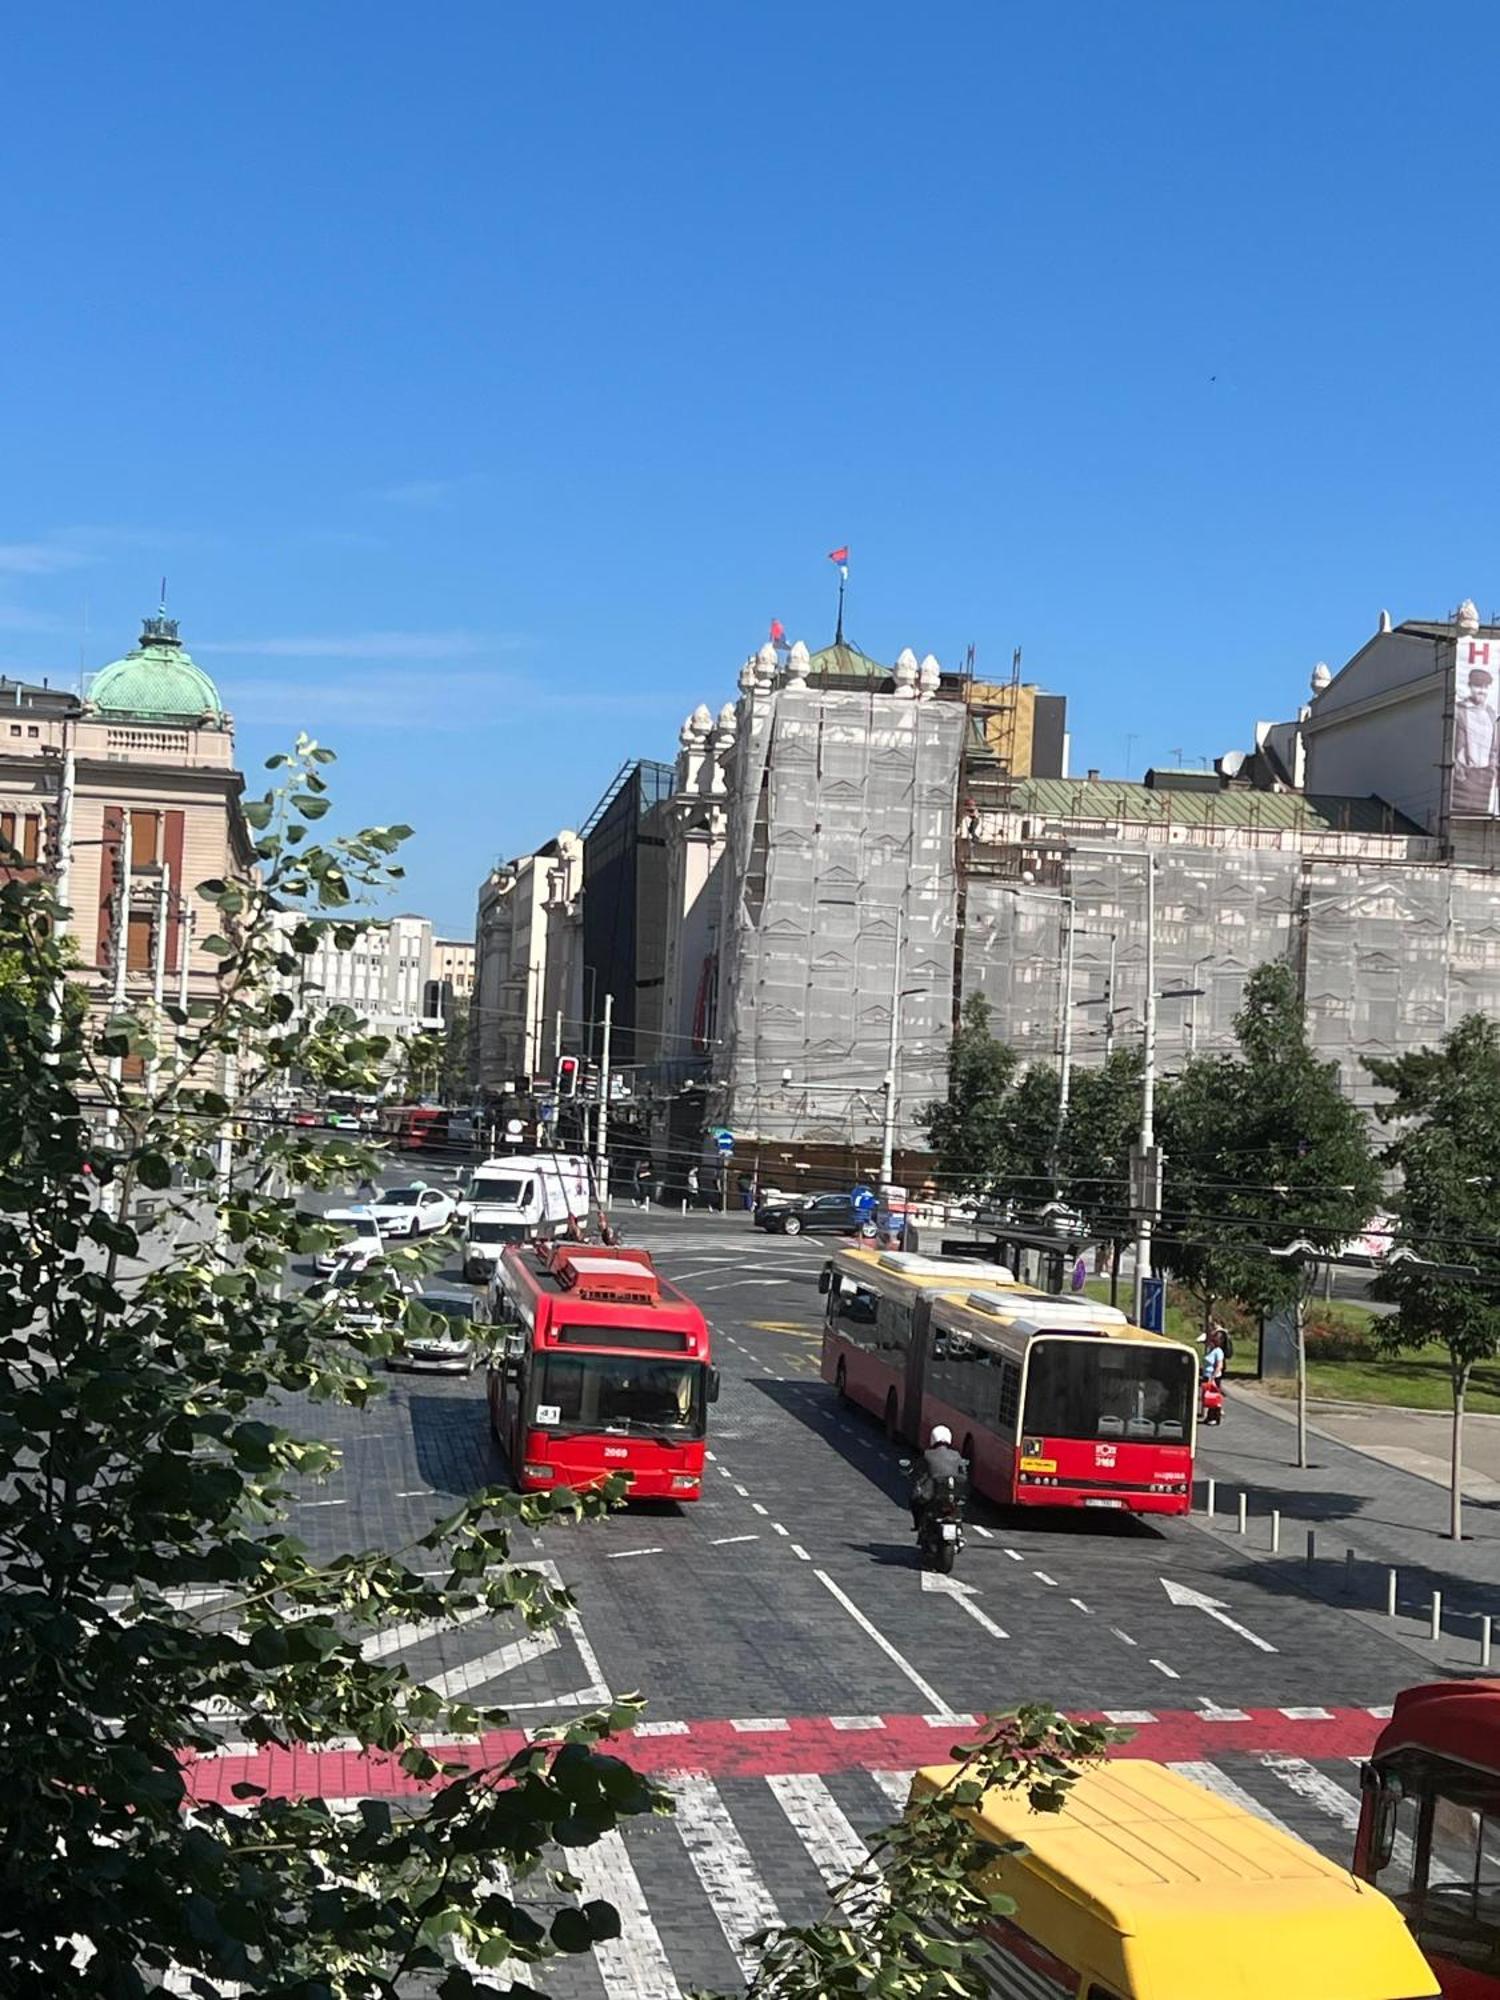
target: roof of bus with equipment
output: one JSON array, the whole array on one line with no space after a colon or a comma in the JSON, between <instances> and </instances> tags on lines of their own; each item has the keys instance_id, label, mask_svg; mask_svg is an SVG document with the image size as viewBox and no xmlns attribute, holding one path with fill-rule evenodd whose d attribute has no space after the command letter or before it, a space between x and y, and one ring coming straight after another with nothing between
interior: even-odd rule
<instances>
[{"instance_id":1,"label":"roof of bus with equipment","mask_svg":"<svg viewBox=\"0 0 1500 2000\"><path fill-rule=\"evenodd\" d=\"M1404 1690L1397 1696L1391 1717L1378 1737L1373 1754L1377 1760L1406 1748L1417 1748L1477 1769L1500 1774L1500 1680L1484 1679L1457 1683L1423 1684Z\"/></svg>"},{"instance_id":2,"label":"roof of bus with equipment","mask_svg":"<svg viewBox=\"0 0 1500 2000\"><path fill-rule=\"evenodd\" d=\"M1053 1295L1032 1290L996 1298L1001 1310L994 1312L969 1304L966 1292L945 1291L933 1304L933 1322L948 1330L961 1332L980 1342L1003 1344L1000 1336L1024 1326L1032 1333L1061 1337L1103 1338L1166 1349L1194 1358L1183 1343L1169 1336L1144 1329L1128 1321L1111 1320L1103 1307L1096 1312L1085 1310L1071 1318L1065 1309L1076 1301L1060 1301ZM1064 1307L1048 1324L1048 1307ZM1077 1307L1093 1308L1093 1301L1077 1300Z\"/></svg>"},{"instance_id":3,"label":"roof of bus with equipment","mask_svg":"<svg viewBox=\"0 0 1500 2000\"><path fill-rule=\"evenodd\" d=\"M700 1308L656 1270L648 1252L640 1248L558 1239L558 1246L583 1253L590 1259L638 1264L652 1273L658 1292L657 1300L638 1299L622 1300L591 1297L572 1286L562 1284L552 1271L542 1267L530 1243L508 1245L503 1261L505 1268L518 1274L538 1297L553 1298L588 1311L615 1310L623 1306L652 1313L690 1314L697 1323L704 1319Z\"/></svg>"},{"instance_id":4,"label":"roof of bus with equipment","mask_svg":"<svg viewBox=\"0 0 1500 2000\"><path fill-rule=\"evenodd\" d=\"M1293 1836L1161 1764L1118 1757L1080 1773L1057 1814L1032 1812L1023 1794L992 1788L973 1811L984 1837L996 1844L1024 1842L1025 1854L998 1855L990 1884L1017 1898L1016 1923L1048 1949L1107 1983L1168 2000L1246 2000L1269 1993L1310 2000L1428 2000L1437 1985L1397 1912L1385 1897ZM913 1791L923 1797L954 1778L960 1766L920 1770Z\"/></svg>"},{"instance_id":5,"label":"roof of bus with equipment","mask_svg":"<svg viewBox=\"0 0 1500 2000\"><path fill-rule=\"evenodd\" d=\"M926 1258L903 1253L850 1247L835 1249L830 1262L837 1270L872 1288L894 1294L906 1291L913 1293L952 1292L965 1279L966 1289L981 1290L995 1288L1029 1294L1033 1288L1023 1285L1006 1266L956 1258ZM907 1260L900 1268L888 1260L898 1256Z\"/></svg>"}]
</instances>

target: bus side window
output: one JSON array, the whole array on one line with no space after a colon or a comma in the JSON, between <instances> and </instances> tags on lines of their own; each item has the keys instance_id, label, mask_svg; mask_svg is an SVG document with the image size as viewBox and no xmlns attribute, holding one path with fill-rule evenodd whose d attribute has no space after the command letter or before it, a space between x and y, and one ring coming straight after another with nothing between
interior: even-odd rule
<instances>
[{"instance_id":1,"label":"bus side window","mask_svg":"<svg viewBox=\"0 0 1500 2000\"><path fill-rule=\"evenodd\" d=\"M1021 1372L1019 1365L1012 1360L1001 1358L999 1363L1001 1371L999 1390L998 1415L1000 1424L1013 1427L1018 1421L1020 1404Z\"/></svg>"}]
</instances>

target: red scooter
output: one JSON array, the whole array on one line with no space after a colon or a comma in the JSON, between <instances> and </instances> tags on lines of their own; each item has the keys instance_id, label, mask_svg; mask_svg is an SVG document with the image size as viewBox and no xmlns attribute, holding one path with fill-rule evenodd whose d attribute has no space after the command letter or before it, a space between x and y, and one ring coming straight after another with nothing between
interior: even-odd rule
<instances>
[{"instance_id":1,"label":"red scooter","mask_svg":"<svg viewBox=\"0 0 1500 2000\"><path fill-rule=\"evenodd\" d=\"M1219 1425L1222 1421L1225 1399L1221 1383L1213 1380L1205 1380L1201 1387L1200 1421L1206 1425Z\"/></svg>"}]
</instances>

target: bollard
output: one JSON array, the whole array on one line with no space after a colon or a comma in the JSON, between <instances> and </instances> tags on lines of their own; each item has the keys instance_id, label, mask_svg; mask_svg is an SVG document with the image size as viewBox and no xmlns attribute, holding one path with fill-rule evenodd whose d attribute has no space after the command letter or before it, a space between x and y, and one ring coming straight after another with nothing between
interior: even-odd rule
<instances>
[{"instance_id":1,"label":"bollard","mask_svg":"<svg viewBox=\"0 0 1500 2000\"><path fill-rule=\"evenodd\" d=\"M1492 1643L1492 1619L1490 1614L1483 1614L1480 1620L1480 1637L1479 1660L1481 1667L1488 1669L1491 1665Z\"/></svg>"},{"instance_id":2,"label":"bollard","mask_svg":"<svg viewBox=\"0 0 1500 2000\"><path fill-rule=\"evenodd\" d=\"M1281 1520L1280 1510L1273 1510L1271 1514L1271 1528L1270 1549L1273 1554L1279 1553Z\"/></svg>"},{"instance_id":3,"label":"bollard","mask_svg":"<svg viewBox=\"0 0 1500 2000\"><path fill-rule=\"evenodd\" d=\"M1433 1644L1441 1640L1441 1625L1442 1595L1440 1590L1434 1589L1431 1596L1429 1638Z\"/></svg>"},{"instance_id":4,"label":"bollard","mask_svg":"<svg viewBox=\"0 0 1500 2000\"><path fill-rule=\"evenodd\" d=\"M1398 1584L1398 1571L1394 1568L1388 1569L1386 1614L1388 1618L1395 1618L1397 1614Z\"/></svg>"},{"instance_id":5,"label":"bollard","mask_svg":"<svg viewBox=\"0 0 1500 2000\"><path fill-rule=\"evenodd\" d=\"M686 1198L683 1198L681 1205L681 1211L684 1216L686 1216L688 1209L688 1204Z\"/></svg>"},{"instance_id":6,"label":"bollard","mask_svg":"<svg viewBox=\"0 0 1500 2000\"><path fill-rule=\"evenodd\" d=\"M1238 1497L1238 1533L1243 1536L1247 1533L1247 1520L1248 1504L1247 1495L1242 1491Z\"/></svg>"},{"instance_id":7,"label":"bollard","mask_svg":"<svg viewBox=\"0 0 1500 2000\"><path fill-rule=\"evenodd\" d=\"M1345 1594L1353 1594L1354 1582L1355 1552L1352 1548L1346 1547L1344 1580L1343 1589Z\"/></svg>"},{"instance_id":8,"label":"bollard","mask_svg":"<svg viewBox=\"0 0 1500 2000\"><path fill-rule=\"evenodd\" d=\"M1306 1533L1306 1547L1305 1560L1311 1566L1315 1561L1315 1531L1309 1527Z\"/></svg>"},{"instance_id":9,"label":"bollard","mask_svg":"<svg viewBox=\"0 0 1500 2000\"><path fill-rule=\"evenodd\" d=\"M1216 1480L1210 1476L1206 1483L1206 1515L1209 1520L1213 1520L1215 1516L1216 1486Z\"/></svg>"}]
</instances>

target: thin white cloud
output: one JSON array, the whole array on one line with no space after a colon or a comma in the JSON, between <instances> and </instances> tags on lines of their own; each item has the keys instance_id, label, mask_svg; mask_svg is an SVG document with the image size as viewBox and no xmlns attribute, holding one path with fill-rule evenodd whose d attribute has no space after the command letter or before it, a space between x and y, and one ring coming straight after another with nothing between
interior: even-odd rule
<instances>
[{"instance_id":1,"label":"thin white cloud","mask_svg":"<svg viewBox=\"0 0 1500 2000\"><path fill-rule=\"evenodd\" d=\"M371 490L368 497L386 504L417 509L433 509L442 507L479 482L481 475L469 474L453 477L433 477L397 482Z\"/></svg>"},{"instance_id":2,"label":"thin white cloud","mask_svg":"<svg viewBox=\"0 0 1500 2000\"><path fill-rule=\"evenodd\" d=\"M194 643L194 652L293 659L448 660L479 657L501 651L512 651L522 642L517 638L457 630L427 632L386 630L346 634L314 634L227 641L206 640Z\"/></svg>"},{"instance_id":3,"label":"thin white cloud","mask_svg":"<svg viewBox=\"0 0 1500 2000\"><path fill-rule=\"evenodd\" d=\"M0 542L0 573L14 575L50 575L84 566L94 558L78 542L68 538L60 537L33 541Z\"/></svg>"}]
</instances>

